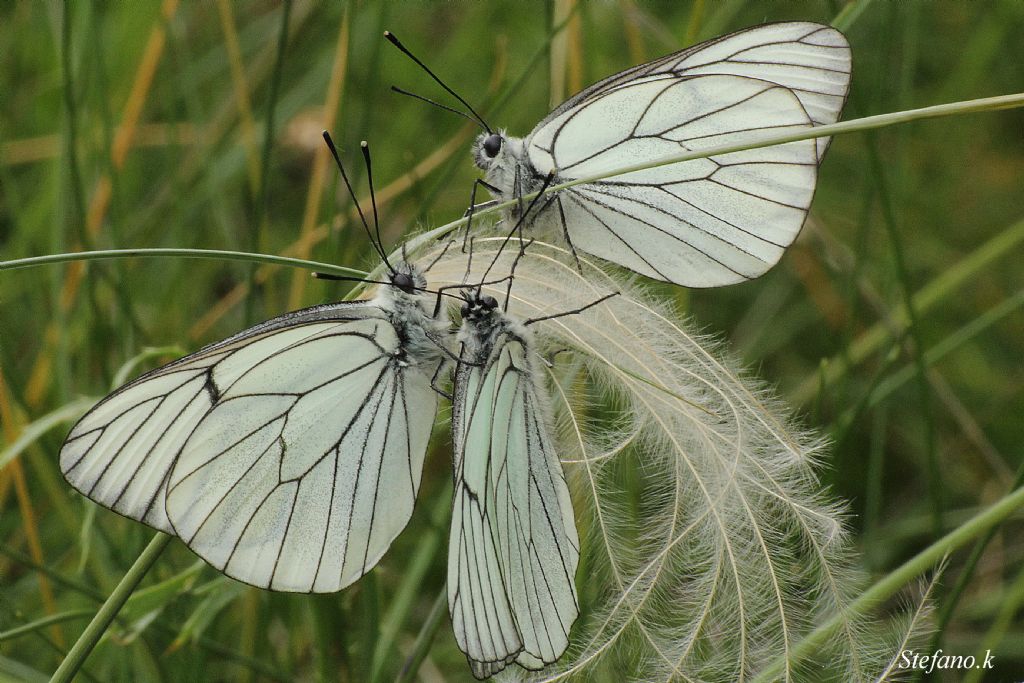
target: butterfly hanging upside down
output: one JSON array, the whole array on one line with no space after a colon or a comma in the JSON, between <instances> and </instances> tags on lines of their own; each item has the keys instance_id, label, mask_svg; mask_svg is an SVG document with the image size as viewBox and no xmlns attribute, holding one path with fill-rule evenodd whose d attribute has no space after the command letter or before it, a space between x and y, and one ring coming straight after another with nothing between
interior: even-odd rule
<instances>
[{"instance_id":1,"label":"butterfly hanging upside down","mask_svg":"<svg viewBox=\"0 0 1024 683\"><path fill-rule=\"evenodd\" d=\"M555 172L554 186L682 153L747 142L836 122L849 89L851 59L846 37L831 27L801 21L758 26L717 38L607 77L578 93L551 112L523 140L492 129L466 104L485 132L476 139L472 154L484 173L484 184L496 199L507 201L535 193L547 175ZM802 228L814 193L818 166L828 146L828 138L816 138L664 165L563 188L552 194L537 212L535 230L564 237L572 249L589 253L653 278L688 287L722 286L756 278L775 265Z\"/></svg>"}]
</instances>

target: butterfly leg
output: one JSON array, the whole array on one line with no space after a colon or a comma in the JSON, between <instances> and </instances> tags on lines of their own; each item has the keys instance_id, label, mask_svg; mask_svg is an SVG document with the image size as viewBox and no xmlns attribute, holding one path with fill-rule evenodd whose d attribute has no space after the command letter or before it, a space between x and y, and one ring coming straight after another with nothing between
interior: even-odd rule
<instances>
[{"instance_id":1,"label":"butterfly leg","mask_svg":"<svg viewBox=\"0 0 1024 683\"><path fill-rule=\"evenodd\" d=\"M578 272L582 275L582 266L579 258L568 231L567 222L565 217L561 199L557 197L552 198L558 202L559 218L561 223L563 235L575 261Z\"/></svg>"},{"instance_id":2,"label":"butterfly leg","mask_svg":"<svg viewBox=\"0 0 1024 683\"><path fill-rule=\"evenodd\" d=\"M579 314L619 294L620 293L616 291L605 295L579 308L548 315L535 318L530 318L522 322L527 326L537 322L568 316Z\"/></svg>"},{"instance_id":3,"label":"butterfly leg","mask_svg":"<svg viewBox=\"0 0 1024 683\"><path fill-rule=\"evenodd\" d=\"M476 204L476 197L477 189L482 186L489 191L495 193L500 193L500 190L480 179L475 179L471 192L470 205L467 209L464 215L467 219L464 235L462 249L462 253L466 252L467 241L470 233L474 213L481 209L488 208L497 204L498 200L493 200L480 204Z\"/></svg>"},{"instance_id":4,"label":"butterfly leg","mask_svg":"<svg viewBox=\"0 0 1024 683\"><path fill-rule=\"evenodd\" d=\"M570 348L559 348L542 357L542 359L548 368L553 368L555 359L559 354L572 352Z\"/></svg>"},{"instance_id":5,"label":"butterfly leg","mask_svg":"<svg viewBox=\"0 0 1024 683\"><path fill-rule=\"evenodd\" d=\"M431 388L437 393L444 398L450 401L454 398L450 393L446 392L437 385L437 382L443 370L447 366L448 362L447 359L442 359L438 364L432 377L430 383Z\"/></svg>"},{"instance_id":6,"label":"butterfly leg","mask_svg":"<svg viewBox=\"0 0 1024 683\"><path fill-rule=\"evenodd\" d=\"M468 216L475 211L491 207L499 203L499 199L493 199L476 205L475 199L471 199L471 203L464 213L464 217ZM501 190L481 179L476 179L474 183L474 194L477 186L482 186L491 193L497 195L501 196Z\"/></svg>"}]
</instances>

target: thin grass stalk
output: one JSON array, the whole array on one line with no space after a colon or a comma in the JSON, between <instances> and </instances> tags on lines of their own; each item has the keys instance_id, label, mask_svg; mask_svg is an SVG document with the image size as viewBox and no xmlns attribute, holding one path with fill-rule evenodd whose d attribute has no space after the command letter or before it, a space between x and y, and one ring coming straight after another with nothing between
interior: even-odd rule
<instances>
[{"instance_id":1,"label":"thin grass stalk","mask_svg":"<svg viewBox=\"0 0 1024 683\"><path fill-rule=\"evenodd\" d=\"M165 0L161 6L161 15L151 31L130 92L124 107L121 122L115 134L111 155L112 167L119 171L122 167L135 135L140 117L162 55L166 40L165 22L170 22L176 14L179 0ZM25 394L26 404L35 407L39 405L53 378L52 366L53 350L65 338L58 333L62 326L62 314L49 325L31 371ZM93 238L98 236L108 209L112 193L112 183L110 175L103 175L97 182L86 213L86 234ZM69 268L62 284L57 310L61 314L72 310L84 272L84 264L76 263Z\"/></svg>"},{"instance_id":2,"label":"thin grass stalk","mask_svg":"<svg viewBox=\"0 0 1024 683\"><path fill-rule=\"evenodd\" d=\"M949 355L1024 305L1024 290L1020 290L972 320L927 350L922 356L926 368L930 368ZM917 364L913 363L886 377L868 392L865 408L873 408L920 374ZM857 412L849 409L837 421L845 430L857 420Z\"/></svg>"},{"instance_id":3,"label":"thin grass stalk","mask_svg":"<svg viewBox=\"0 0 1024 683\"><path fill-rule=\"evenodd\" d=\"M831 26L845 33L858 19L874 0L852 0L851 2L847 2L831 22Z\"/></svg>"},{"instance_id":4,"label":"thin grass stalk","mask_svg":"<svg viewBox=\"0 0 1024 683\"><path fill-rule=\"evenodd\" d=\"M349 48L349 5L345 4L336 42L332 68L327 87L321 122L322 128L329 131L335 126L345 86ZM315 152L300 229L300 239L305 247L298 254L300 258L308 258L312 247L308 240L303 240L315 229L328 172L331 168L331 158L325 146L319 146ZM293 275L288 302L289 308L298 308L301 304L302 298L308 279L297 272Z\"/></svg>"},{"instance_id":5,"label":"thin grass stalk","mask_svg":"<svg viewBox=\"0 0 1024 683\"><path fill-rule=\"evenodd\" d=\"M53 625L84 618L89 618L94 616L94 611L90 609L79 609L77 610L71 610L50 615L2 632L0 632L0 642L10 641L20 637L46 628Z\"/></svg>"},{"instance_id":6,"label":"thin grass stalk","mask_svg":"<svg viewBox=\"0 0 1024 683\"><path fill-rule=\"evenodd\" d=\"M36 514L22 463L12 457L8 463L0 464L0 469L5 477L12 481L21 518L21 527L24 532L30 555L35 562L41 565L45 563ZM16 410L2 375L0 375L0 419L4 441L11 446L3 450L5 454L17 447L23 447L21 438L27 431L31 438L31 431L23 427L24 420L20 412ZM55 614L58 610L52 587L46 575L41 573L38 578L40 592L44 609L48 614ZM64 647L63 634L58 624L53 624L51 634L55 644L60 648Z\"/></svg>"},{"instance_id":7,"label":"thin grass stalk","mask_svg":"<svg viewBox=\"0 0 1024 683\"><path fill-rule=\"evenodd\" d=\"M382 208L411 187L417 178L427 174L448 159L468 141L473 130L472 124L467 124L448 140L406 174L376 192L378 208ZM203 337L208 330L244 299L251 290L247 281L237 285L212 306L188 331L188 337L194 340ZM315 245L328 237L334 229L329 225L323 224L318 226L304 238L300 238L283 250L283 255L300 254L301 250ZM264 283L276 272L277 264L265 264L256 273L256 284ZM354 206L346 216L346 221L350 223L359 218ZM369 195L359 199L361 205L369 202Z\"/></svg>"},{"instance_id":8,"label":"thin grass stalk","mask_svg":"<svg viewBox=\"0 0 1024 683\"><path fill-rule=\"evenodd\" d=\"M207 259L261 263L305 269L310 271L341 275L362 277L368 274L364 271L337 265L282 256L223 250L164 248L139 248L74 252L10 260L0 262L0 271L80 261L147 257L161 257Z\"/></svg>"},{"instance_id":9,"label":"thin grass stalk","mask_svg":"<svg viewBox=\"0 0 1024 683\"><path fill-rule=\"evenodd\" d=\"M381 680L385 661L389 654L397 650L398 637L402 626L408 618L419 597L423 594L423 583L446 538L446 533L452 509L453 484L449 478L444 488L438 495L430 516L431 524L429 531L419 538L415 553L405 567L400 584L382 620L378 639L373 651L373 657L369 679L371 683Z\"/></svg>"},{"instance_id":10,"label":"thin grass stalk","mask_svg":"<svg viewBox=\"0 0 1024 683\"><path fill-rule=\"evenodd\" d=\"M549 31L544 42L535 51L518 77L510 84L487 106L480 108L481 115L488 119L503 111L506 106L530 79L537 73L544 58L548 56L550 43L565 30L571 20L581 9L584 3L575 3L570 8L567 16L552 27ZM417 214L419 221L428 219L428 210L439 195L448 189L457 169L452 163L448 168L444 169L434 186L429 190ZM488 87L488 95L496 90L504 75L507 57L504 50L504 42L499 42L496 49L498 54ZM471 132L478 130L471 124L466 124L463 128Z\"/></svg>"},{"instance_id":11,"label":"thin grass stalk","mask_svg":"<svg viewBox=\"0 0 1024 683\"><path fill-rule=\"evenodd\" d=\"M951 620L967 586L973 577L979 561L988 545L999 531L999 526L992 526L978 540L964 564L955 584L949 591L943 604L939 609L936 619L936 628L926 652L935 652L941 647L946 628ZM1024 463L1019 468L1010 489L1015 490L1024 484ZM913 680L920 681L923 677L924 671L918 668L915 672Z\"/></svg>"},{"instance_id":12,"label":"thin grass stalk","mask_svg":"<svg viewBox=\"0 0 1024 683\"><path fill-rule=\"evenodd\" d=\"M79 671L90 653L103 635L107 631L121 609L173 537L169 535L157 532L153 538L115 588L74 644L51 678L51 683L69 683Z\"/></svg>"},{"instance_id":13,"label":"thin grass stalk","mask_svg":"<svg viewBox=\"0 0 1024 683\"><path fill-rule=\"evenodd\" d=\"M579 185L601 181L609 178L677 163L798 141L865 131L927 119L1020 107L1024 106L1024 93L1012 94L944 104L904 111L864 117L848 121L814 127L793 133L765 136L758 140L710 147L697 151L668 155L549 186L543 193L550 194ZM464 217L412 238L406 246L410 252L434 241L465 225L468 219ZM473 220L482 220L485 216L495 214L518 205L520 201L531 201L541 192L534 192L512 200L501 202L475 212Z\"/></svg>"},{"instance_id":14,"label":"thin grass stalk","mask_svg":"<svg viewBox=\"0 0 1024 683\"><path fill-rule=\"evenodd\" d=\"M1007 227L917 291L913 297L915 309L921 314L929 311L972 282L977 275L994 262L1012 253L1024 240L1024 219ZM891 326L883 322L875 325L859 336L843 353L826 360L826 367L822 378L824 386L831 386L854 367L882 347L893 335ZM805 404L814 397L819 388L818 379L817 374L807 379L789 394L788 398L798 404ZM901 308L896 312L891 322L901 329L907 325L906 310Z\"/></svg>"},{"instance_id":15,"label":"thin grass stalk","mask_svg":"<svg viewBox=\"0 0 1024 683\"><path fill-rule=\"evenodd\" d=\"M967 670L963 679L963 683L977 683L987 674L981 663L987 660L992 650L996 648L1005 638L1015 615L1024 603L1024 571L1019 571L1016 578L1010 586L1005 589L998 613L975 651L976 666Z\"/></svg>"},{"instance_id":16,"label":"thin grass stalk","mask_svg":"<svg viewBox=\"0 0 1024 683\"><path fill-rule=\"evenodd\" d=\"M407 683L415 679L421 664L429 652L431 645L447 611L447 590L443 587L435 599L427 618L420 630L414 643L412 651L405 661L399 674L396 678L396 683Z\"/></svg>"},{"instance_id":17,"label":"thin grass stalk","mask_svg":"<svg viewBox=\"0 0 1024 683\"><path fill-rule=\"evenodd\" d=\"M821 625L794 646L789 657L777 659L757 676L751 683L764 683L775 680L786 667L800 662L821 647L834 633L849 615L866 613L897 593L901 588L925 572L935 567L947 556L973 539L998 526L1012 514L1024 506L1024 486L1008 494L926 548L881 579L877 581L858 598L849 604L844 614L838 614Z\"/></svg>"},{"instance_id":18,"label":"thin grass stalk","mask_svg":"<svg viewBox=\"0 0 1024 683\"><path fill-rule=\"evenodd\" d=\"M251 231L250 251L259 252L263 236L269 224L269 194L268 190L270 166L275 130L275 113L280 93L280 87L289 33L288 29L292 4L292 0L284 0L281 9L281 20L277 40L277 51L266 106L264 137L260 163L260 173L259 192L256 203L257 213L255 221L256 229ZM243 319L247 325L254 323L253 298L246 298ZM251 290L255 288L256 266L249 266L247 279Z\"/></svg>"},{"instance_id":19,"label":"thin grass stalk","mask_svg":"<svg viewBox=\"0 0 1024 683\"><path fill-rule=\"evenodd\" d=\"M942 531L942 517L944 490L935 443L934 433L935 429L929 390L920 320L913 301L913 288L905 259L887 179L874 136L869 134L867 141L869 159L879 192L884 225L890 242L894 268L908 322L906 332L911 341L909 350L916 369L919 409L923 423L928 495L931 508L933 537L938 537Z\"/></svg>"},{"instance_id":20,"label":"thin grass stalk","mask_svg":"<svg viewBox=\"0 0 1024 683\"><path fill-rule=\"evenodd\" d=\"M225 41L225 48L230 68L235 100L237 105L243 145L246 151L246 163L250 192L253 197L259 189L260 173L257 155L255 123L253 117L249 86L247 80L236 28L231 0L217 0L220 21Z\"/></svg>"}]
</instances>

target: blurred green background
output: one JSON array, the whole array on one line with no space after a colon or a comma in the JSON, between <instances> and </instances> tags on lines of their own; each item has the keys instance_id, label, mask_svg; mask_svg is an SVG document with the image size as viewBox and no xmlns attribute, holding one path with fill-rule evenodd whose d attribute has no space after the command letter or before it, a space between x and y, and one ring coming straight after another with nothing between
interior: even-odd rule
<instances>
[{"instance_id":1,"label":"blurred green background","mask_svg":"<svg viewBox=\"0 0 1024 683\"><path fill-rule=\"evenodd\" d=\"M3 3L0 12L0 259L9 259L85 249L176 247L231 249L306 257L362 268L376 263L322 148L320 130L330 129L365 196L357 143L369 140L386 243L462 216L475 173L467 147L477 130L459 118L388 91L391 83L448 102L428 78L380 37L389 28L482 112L489 122L524 136L556 103L596 79L701 40L761 22L799 19L829 23L840 15L853 50L854 72L844 119L1024 90L1024 2L635 2L338 2L139 3ZM687 309L698 329L725 336L732 350L813 426L834 439L821 477L856 513L849 519L868 571L880 576L1009 490L1024 459L1024 270L1024 111L1018 109L923 122L835 139L822 167L811 219L780 265L758 281L713 291L661 290ZM383 678L396 676L444 582L446 531L433 522L449 505L437 496L451 475L447 441L439 437L427 462L417 514L376 571L339 595L295 597L246 588L203 566L181 576L196 560L179 542L171 545L143 586L157 586L133 606L84 667L90 680L367 680L376 656ZM309 280L307 272L224 262L146 258L0 272L0 416L6 446L38 419L80 397L105 395L117 369L147 346L194 348L291 308L342 297L344 287ZM68 425L62 422L0 471L0 632L70 611L59 623L0 640L0 674L31 680L48 674L153 533L81 499L61 478L55 457ZM1024 546L1018 514L989 543L941 637L945 650L970 655L986 642L996 656L996 670L984 680L1018 680L1024 673ZM423 680L471 679L448 625L443 623L420 673ZM967 550L954 555L936 600L940 609L967 560ZM423 573L414 593L395 602L399 580L411 570ZM915 300L916 325L907 328L904 304Z\"/></svg>"}]
</instances>

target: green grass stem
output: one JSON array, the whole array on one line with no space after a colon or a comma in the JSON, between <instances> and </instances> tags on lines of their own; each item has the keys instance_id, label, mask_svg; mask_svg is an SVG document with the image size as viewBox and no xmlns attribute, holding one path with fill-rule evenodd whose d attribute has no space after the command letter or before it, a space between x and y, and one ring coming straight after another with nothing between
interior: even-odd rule
<instances>
[{"instance_id":1,"label":"green grass stem","mask_svg":"<svg viewBox=\"0 0 1024 683\"><path fill-rule=\"evenodd\" d=\"M0 271L79 261L149 257L162 257L208 259L274 264L340 275L362 277L368 275L365 271L332 264L280 256L227 250L164 248L140 248L138 249L120 249L73 252L9 260L0 262Z\"/></svg>"},{"instance_id":2,"label":"green grass stem","mask_svg":"<svg viewBox=\"0 0 1024 683\"><path fill-rule=\"evenodd\" d=\"M780 657L759 673L752 683L764 683L775 680L785 668L794 666L823 646L837 629L847 622L851 615L862 614L876 607L883 601L891 597L904 586L939 563L948 555L1002 522L1024 505L1024 487L1015 490L973 517L920 552L884 577L875 582L857 599L850 603L847 609L837 614L814 630L793 647L789 657Z\"/></svg>"},{"instance_id":3,"label":"green grass stem","mask_svg":"<svg viewBox=\"0 0 1024 683\"><path fill-rule=\"evenodd\" d=\"M162 533L157 533L118 584L74 644L51 678L51 683L68 683L76 675L93 649L154 563L173 537Z\"/></svg>"}]
</instances>

